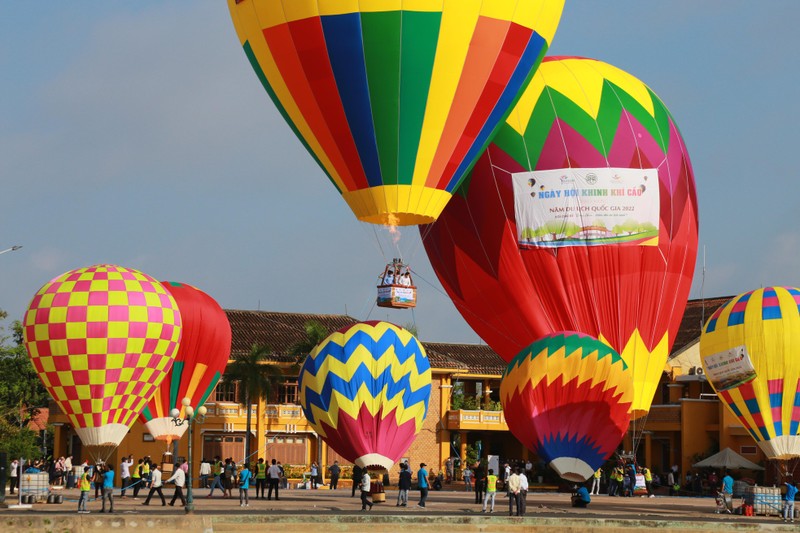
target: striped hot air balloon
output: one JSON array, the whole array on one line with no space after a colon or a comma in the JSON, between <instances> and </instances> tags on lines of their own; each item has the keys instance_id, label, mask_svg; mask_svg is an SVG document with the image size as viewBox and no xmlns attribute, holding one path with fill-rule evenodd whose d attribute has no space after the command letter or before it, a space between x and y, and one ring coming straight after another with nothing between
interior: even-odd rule
<instances>
[{"instance_id":1,"label":"striped hot air balloon","mask_svg":"<svg viewBox=\"0 0 800 533\"><path fill-rule=\"evenodd\" d=\"M428 359L422 346L409 331L386 322L363 322L335 332L318 345L306 359L299 375L300 403L310 424L327 443L343 457L364 468L382 468L388 470L406 451L421 428L427 412L431 389L431 371Z\"/></svg>"},{"instance_id":2,"label":"striped hot air balloon","mask_svg":"<svg viewBox=\"0 0 800 533\"><path fill-rule=\"evenodd\" d=\"M701 334L700 345L701 361L707 378L724 404L731 410L770 459L787 459L800 457L800 289L792 287L767 287L738 295L725 305L717 309L705 324Z\"/></svg>"},{"instance_id":3,"label":"striped hot air balloon","mask_svg":"<svg viewBox=\"0 0 800 533\"><path fill-rule=\"evenodd\" d=\"M226 314L215 300L204 292L188 284L173 282L162 282L176 301L181 313L183 328L182 339L172 368L142 412L140 419L154 438L168 443L180 439L189 424L175 426L169 411L178 408L184 417L182 400L189 397L191 406L201 406L206 402L224 372L230 356L232 332Z\"/></svg>"},{"instance_id":4,"label":"striped hot air balloon","mask_svg":"<svg viewBox=\"0 0 800 533\"><path fill-rule=\"evenodd\" d=\"M100 459L105 459L122 440L135 420L171 369L181 336L181 317L175 300L161 283L137 270L105 264L70 271L46 283L33 298L23 320L24 342L30 357L43 383L60 408L67 416L82 442Z\"/></svg>"},{"instance_id":5,"label":"striped hot air balloon","mask_svg":"<svg viewBox=\"0 0 800 533\"><path fill-rule=\"evenodd\" d=\"M589 478L615 450L628 428L633 391L630 372L619 354L605 344L590 336L574 332L560 332L543 337L519 353L508 366L502 378L500 394L506 420L511 431L519 441L551 466L562 478L576 482L582 482Z\"/></svg>"},{"instance_id":6,"label":"striped hot air balloon","mask_svg":"<svg viewBox=\"0 0 800 533\"><path fill-rule=\"evenodd\" d=\"M518 97L549 46L561 16L564 0L341 0L227 0L231 16L245 54L271 99L360 221L380 224L411 225L434 221Z\"/></svg>"},{"instance_id":7,"label":"striped hot air balloon","mask_svg":"<svg viewBox=\"0 0 800 533\"><path fill-rule=\"evenodd\" d=\"M634 384L633 417L647 413L679 327L691 285L698 244L697 204L694 177L687 150L671 113L649 87L635 77L611 65L591 58L545 58L522 97L465 183L434 224L420 229L429 259L445 289L469 325L507 362L534 339L558 331L580 331L599 338L620 353L630 370Z\"/></svg>"}]
</instances>

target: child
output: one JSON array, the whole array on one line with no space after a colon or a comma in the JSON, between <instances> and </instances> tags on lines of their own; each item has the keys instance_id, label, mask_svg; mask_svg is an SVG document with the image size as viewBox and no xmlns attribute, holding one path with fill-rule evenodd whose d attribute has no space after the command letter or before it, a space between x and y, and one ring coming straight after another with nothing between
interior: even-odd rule
<instances>
[{"instance_id":1,"label":"child","mask_svg":"<svg viewBox=\"0 0 800 533\"><path fill-rule=\"evenodd\" d=\"M85 466L79 482L80 494L78 505L78 514L88 514L89 512L86 507L86 506L91 488L90 466Z\"/></svg>"}]
</instances>

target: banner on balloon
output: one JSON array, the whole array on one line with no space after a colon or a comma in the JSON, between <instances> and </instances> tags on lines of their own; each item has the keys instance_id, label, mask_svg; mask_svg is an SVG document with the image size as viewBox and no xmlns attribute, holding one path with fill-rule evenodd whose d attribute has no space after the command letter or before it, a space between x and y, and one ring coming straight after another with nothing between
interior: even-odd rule
<instances>
[{"instance_id":1,"label":"banner on balloon","mask_svg":"<svg viewBox=\"0 0 800 533\"><path fill-rule=\"evenodd\" d=\"M706 375L718 392L738 387L756 378L757 375L745 345L741 345L725 351L708 356L704 360Z\"/></svg>"},{"instance_id":2,"label":"banner on balloon","mask_svg":"<svg viewBox=\"0 0 800 533\"><path fill-rule=\"evenodd\" d=\"M657 169L619 168L567 168L516 173L512 174L518 243L522 247L544 247L587 246L613 244L640 246L658 246L660 208Z\"/></svg>"}]
</instances>

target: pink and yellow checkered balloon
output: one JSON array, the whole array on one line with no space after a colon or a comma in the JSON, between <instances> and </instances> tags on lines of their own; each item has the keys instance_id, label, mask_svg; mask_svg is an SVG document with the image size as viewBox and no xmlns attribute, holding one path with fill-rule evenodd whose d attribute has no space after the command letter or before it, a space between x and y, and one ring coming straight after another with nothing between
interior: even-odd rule
<instances>
[{"instance_id":1,"label":"pink and yellow checkered balloon","mask_svg":"<svg viewBox=\"0 0 800 533\"><path fill-rule=\"evenodd\" d=\"M176 302L162 283L139 271L118 266L103 264L70 271L45 284L35 295L23 319L25 347L42 381L60 408L68 417L85 446L117 446L172 366L181 336L181 318Z\"/></svg>"}]
</instances>

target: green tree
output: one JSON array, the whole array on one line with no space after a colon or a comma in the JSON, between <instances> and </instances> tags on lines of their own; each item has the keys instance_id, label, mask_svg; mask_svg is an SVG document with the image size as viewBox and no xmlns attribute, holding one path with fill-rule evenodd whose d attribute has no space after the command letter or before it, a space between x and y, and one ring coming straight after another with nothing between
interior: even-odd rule
<instances>
[{"instance_id":1,"label":"green tree","mask_svg":"<svg viewBox=\"0 0 800 533\"><path fill-rule=\"evenodd\" d=\"M289 354L295 356L295 365L301 365L305 357L312 352L314 348L324 340L329 334L328 330L319 321L313 320L309 320L304 323L304 329L305 337L292 345L289 349Z\"/></svg>"},{"instance_id":2,"label":"green tree","mask_svg":"<svg viewBox=\"0 0 800 533\"><path fill-rule=\"evenodd\" d=\"M246 413L245 464L250 463L250 441L252 422L251 402L255 401L259 404L261 399L267 399L271 396L272 392L282 381L282 375L278 367L268 362L271 351L269 347L265 345L254 344L249 352L243 353L238 353L233 356L233 362L228 367L225 373L226 380L239 382L238 392L239 396L238 401L245 405ZM264 416L259 411L256 416Z\"/></svg>"}]
</instances>

